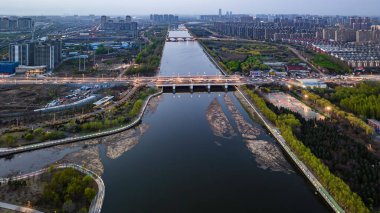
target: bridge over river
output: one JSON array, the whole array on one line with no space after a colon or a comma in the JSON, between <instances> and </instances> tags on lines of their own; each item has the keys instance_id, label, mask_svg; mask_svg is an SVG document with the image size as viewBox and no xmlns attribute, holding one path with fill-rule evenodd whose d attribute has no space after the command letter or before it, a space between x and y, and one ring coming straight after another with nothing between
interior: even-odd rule
<instances>
[{"instance_id":1,"label":"bridge over river","mask_svg":"<svg viewBox=\"0 0 380 213\"><path fill-rule=\"evenodd\" d=\"M197 76L166 76L144 77L133 77L111 78L96 78L92 77L80 78L53 77L39 78L30 78L20 77L1 79L0 81L0 85L31 84L90 84L111 83L115 83L139 85L144 84L160 87L169 87L186 86L190 87L201 86L209 87L214 86L222 86L226 87L230 86L243 85L248 83L247 78L239 76L205 75L199 75Z\"/></svg>"}]
</instances>

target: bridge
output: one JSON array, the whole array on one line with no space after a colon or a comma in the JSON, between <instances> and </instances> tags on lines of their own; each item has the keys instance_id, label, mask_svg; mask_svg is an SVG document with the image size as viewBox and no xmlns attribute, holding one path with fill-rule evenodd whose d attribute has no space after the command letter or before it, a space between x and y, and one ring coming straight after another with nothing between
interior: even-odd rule
<instances>
[{"instance_id":1,"label":"bridge","mask_svg":"<svg viewBox=\"0 0 380 213\"><path fill-rule=\"evenodd\" d=\"M245 78L240 76L231 76L227 77L225 76L220 75L216 76L180 76L176 77L164 76L159 76L154 79L153 82L157 87L164 88L172 88L174 92L177 87L188 87L192 92L195 87L201 87L206 88L209 92L211 89L211 87L224 87L226 91L231 86L245 85L247 82Z\"/></svg>"},{"instance_id":2,"label":"bridge","mask_svg":"<svg viewBox=\"0 0 380 213\"><path fill-rule=\"evenodd\" d=\"M196 38L192 37L169 37L169 35L166 39L167 42L181 42L192 41L196 41Z\"/></svg>"},{"instance_id":3,"label":"bridge","mask_svg":"<svg viewBox=\"0 0 380 213\"><path fill-rule=\"evenodd\" d=\"M214 86L222 87L227 88L230 86L240 85L244 85L249 83L247 79L243 77L235 75L231 76L215 75L211 76L203 75L196 76L166 76L144 77L131 77L109 78L83 77L48 77L42 78L20 77L13 77L0 79L0 85L17 85L22 84L26 85L31 84L77 84L79 85L94 84L113 83L118 84L149 85L156 86L161 88L170 87L174 89L174 91L176 87L188 87L191 89L195 87L204 87L209 89Z\"/></svg>"}]
</instances>

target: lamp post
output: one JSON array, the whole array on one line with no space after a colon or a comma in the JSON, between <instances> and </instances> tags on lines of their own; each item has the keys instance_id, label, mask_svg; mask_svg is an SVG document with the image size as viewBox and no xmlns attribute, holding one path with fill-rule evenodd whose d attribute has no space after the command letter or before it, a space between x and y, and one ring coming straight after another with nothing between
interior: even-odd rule
<instances>
[{"instance_id":1,"label":"lamp post","mask_svg":"<svg viewBox=\"0 0 380 213\"><path fill-rule=\"evenodd\" d=\"M330 106L327 106L325 109L327 112L328 117L331 117L331 114L330 113L332 109Z\"/></svg>"}]
</instances>

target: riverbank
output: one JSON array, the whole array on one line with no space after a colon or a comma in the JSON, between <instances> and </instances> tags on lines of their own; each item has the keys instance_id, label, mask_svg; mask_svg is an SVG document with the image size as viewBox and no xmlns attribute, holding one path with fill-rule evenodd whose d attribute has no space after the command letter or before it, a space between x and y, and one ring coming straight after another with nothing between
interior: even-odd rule
<instances>
[{"instance_id":1,"label":"riverbank","mask_svg":"<svg viewBox=\"0 0 380 213\"><path fill-rule=\"evenodd\" d=\"M249 108L254 110L248 113L254 112L262 121L265 127L270 131L273 136L279 143L283 149L288 155L299 169L309 181L315 188L326 202L332 209L334 212L338 212L340 213L345 212L319 181L303 162L299 159L289 146L274 124L267 120L258 108L250 101L247 98L241 90L241 89L237 87L238 95L236 96L242 104L244 104Z\"/></svg>"},{"instance_id":2,"label":"riverbank","mask_svg":"<svg viewBox=\"0 0 380 213\"><path fill-rule=\"evenodd\" d=\"M13 148L6 148L0 149L0 157L2 157L18 153L49 147L70 143L86 140L101 137L110 135L124 131L134 126L139 123L145 111L148 104L151 99L152 98L161 94L162 94L162 90L158 92L149 96L145 102L143 103L140 111L136 118L130 124L117 128L114 129L101 132L90 134L85 135L77 137L74 137L63 139L40 143L38 144L34 144L21 147Z\"/></svg>"},{"instance_id":3,"label":"riverbank","mask_svg":"<svg viewBox=\"0 0 380 213\"><path fill-rule=\"evenodd\" d=\"M334 212L338 212L340 213L345 212L335 200L329 193L322 185L314 175L313 173L309 171L308 167L296 156L290 148L278 129L277 129L275 125L271 123L267 119L262 113L252 102L247 99L246 95L242 92L240 88L236 86L237 91L235 94L238 99L245 109L251 109L254 111L248 110L249 114L252 116L256 115L260 119L262 123L268 130L278 142L302 173L316 189L329 206L331 207ZM227 73L219 65L216 61L208 52L208 48L204 45L202 45L204 51L218 69L224 74Z\"/></svg>"}]
</instances>

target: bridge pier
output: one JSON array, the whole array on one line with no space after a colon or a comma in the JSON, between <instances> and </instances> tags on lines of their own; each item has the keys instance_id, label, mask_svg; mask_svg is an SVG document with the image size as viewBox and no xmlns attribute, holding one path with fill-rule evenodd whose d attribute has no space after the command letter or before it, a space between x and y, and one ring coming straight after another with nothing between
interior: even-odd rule
<instances>
[{"instance_id":1,"label":"bridge pier","mask_svg":"<svg viewBox=\"0 0 380 213\"><path fill-rule=\"evenodd\" d=\"M176 85L174 84L172 85L173 91L174 94L176 91Z\"/></svg>"},{"instance_id":2,"label":"bridge pier","mask_svg":"<svg viewBox=\"0 0 380 213\"><path fill-rule=\"evenodd\" d=\"M210 94L211 91L211 87L210 82L207 86L207 89Z\"/></svg>"},{"instance_id":3,"label":"bridge pier","mask_svg":"<svg viewBox=\"0 0 380 213\"><path fill-rule=\"evenodd\" d=\"M192 83L190 86L190 92L193 93L193 89L194 87Z\"/></svg>"},{"instance_id":4,"label":"bridge pier","mask_svg":"<svg viewBox=\"0 0 380 213\"><path fill-rule=\"evenodd\" d=\"M224 86L225 90L225 92L228 92L228 86L227 82Z\"/></svg>"}]
</instances>

